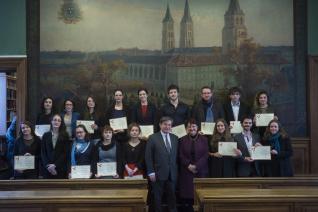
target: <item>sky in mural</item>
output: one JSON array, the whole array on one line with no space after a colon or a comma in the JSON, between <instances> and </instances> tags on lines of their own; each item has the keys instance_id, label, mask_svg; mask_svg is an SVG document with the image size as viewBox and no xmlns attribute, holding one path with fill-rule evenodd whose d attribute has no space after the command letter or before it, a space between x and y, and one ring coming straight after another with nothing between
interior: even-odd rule
<instances>
[{"instance_id":1,"label":"sky in mural","mask_svg":"<svg viewBox=\"0 0 318 212\"><path fill-rule=\"evenodd\" d=\"M114 50L120 48L131 48L148 49L152 50L161 49L161 40L162 20L165 14L167 3L169 2L171 13L174 20L175 36L177 42L179 38L180 23L183 13L185 0L78 0L74 0L79 6L82 12L82 20L75 24L66 24L57 18L64 0L41 0L41 29L40 33L41 39L41 51L69 50L90 52L95 51ZM245 21L248 32L248 37L253 37L256 42L265 46L276 45L293 45L293 0L239 0L240 5L245 14ZM189 0L190 10L194 25L195 47L221 46L222 38L222 29L224 25L224 14L228 7L230 0Z\"/></svg>"}]
</instances>

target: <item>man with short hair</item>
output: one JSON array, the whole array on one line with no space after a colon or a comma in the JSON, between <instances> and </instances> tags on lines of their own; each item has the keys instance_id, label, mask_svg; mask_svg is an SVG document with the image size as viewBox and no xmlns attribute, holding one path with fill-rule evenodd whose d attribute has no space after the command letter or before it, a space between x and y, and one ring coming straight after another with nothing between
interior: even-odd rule
<instances>
[{"instance_id":1,"label":"man with short hair","mask_svg":"<svg viewBox=\"0 0 318 212\"><path fill-rule=\"evenodd\" d=\"M168 97L169 101L161 107L161 117L166 116L168 116L172 118L173 122L173 126L177 126L182 124L186 124L186 123L190 116L190 110L188 105L179 100L179 87L176 85L174 85L173 84L168 87L167 92Z\"/></svg>"},{"instance_id":2,"label":"man with short hair","mask_svg":"<svg viewBox=\"0 0 318 212\"><path fill-rule=\"evenodd\" d=\"M253 124L253 118L250 116L246 116L242 118L242 124L243 132L239 134L238 134L234 137L234 141L237 142L238 154L239 152L240 156L237 161L237 176L240 177L261 176L260 171L259 163L251 158L251 151L252 147L261 145L260 142L260 138L258 134L251 133L251 129Z\"/></svg>"},{"instance_id":3,"label":"man with short hair","mask_svg":"<svg viewBox=\"0 0 318 212\"><path fill-rule=\"evenodd\" d=\"M200 125L201 127L201 122L214 122L218 119L220 118L224 118L224 112L221 104L219 104L213 96L213 92L212 88L208 86L205 86L201 88L201 100L197 104L193 106L192 111L192 116L196 121L199 127Z\"/></svg>"},{"instance_id":4,"label":"man with short hair","mask_svg":"<svg viewBox=\"0 0 318 212\"><path fill-rule=\"evenodd\" d=\"M250 109L244 102L240 101L241 94L242 94L241 90L237 87L233 87L229 89L229 99L231 100L224 104L225 119L228 124L230 124L230 121L241 121L242 123L242 118L245 116L250 116Z\"/></svg>"},{"instance_id":5,"label":"man with short hair","mask_svg":"<svg viewBox=\"0 0 318 212\"><path fill-rule=\"evenodd\" d=\"M169 211L177 212L176 205L175 189L177 177L177 165L178 139L175 135L170 133L172 125L173 120L169 117L162 117L159 123L160 131L150 136L147 142L145 157L146 164L147 168L147 173L151 183L154 200L154 206L156 212L161 212L161 202L163 193L166 194Z\"/></svg>"}]
</instances>

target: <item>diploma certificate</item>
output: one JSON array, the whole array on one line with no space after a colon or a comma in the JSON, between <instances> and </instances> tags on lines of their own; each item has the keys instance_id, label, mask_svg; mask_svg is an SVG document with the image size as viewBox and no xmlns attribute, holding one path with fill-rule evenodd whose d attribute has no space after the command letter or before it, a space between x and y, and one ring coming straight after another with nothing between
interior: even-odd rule
<instances>
[{"instance_id":1,"label":"diploma certificate","mask_svg":"<svg viewBox=\"0 0 318 212\"><path fill-rule=\"evenodd\" d=\"M106 162L102 163L97 163L97 175L102 176L115 176L117 173L117 163L115 162Z\"/></svg>"},{"instance_id":2,"label":"diploma certificate","mask_svg":"<svg viewBox=\"0 0 318 212\"><path fill-rule=\"evenodd\" d=\"M127 119L126 117L122 117L122 118L109 119L109 121L110 125L113 130L122 130L127 129Z\"/></svg>"},{"instance_id":3,"label":"diploma certificate","mask_svg":"<svg viewBox=\"0 0 318 212\"><path fill-rule=\"evenodd\" d=\"M136 175L132 176L131 177L129 176L125 176L124 179L131 180L140 180L144 179L143 176L144 175Z\"/></svg>"},{"instance_id":4,"label":"diploma certificate","mask_svg":"<svg viewBox=\"0 0 318 212\"><path fill-rule=\"evenodd\" d=\"M214 127L215 127L215 123L213 122L201 122L201 132L206 135L213 135Z\"/></svg>"},{"instance_id":5,"label":"diploma certificate","mask_svg":"<svg viewBox=\"0 0 318 212\"><path fill-rule=\"evenodd\" d=\"M35 125L35 133L37 136L42 138L43 134L50 131L51 127L50 125Z\"/></svg>"},{"instance_id":6,"label":"diploma certificate","mask_svg":"<svg viewBox=\"0 0 318 212\"><path fill-rule=\"evenodd\" d=\"M256 119L256 126L260 127L263 126L268 126L268 123L272 120L274 119L274 114L272 113L265 113L263 114L257 114L255 115Z\"/></svg>"},{"instance_id":7,"label":"diploma certificate","mask_svg":"<svg viewBox=\"0 0 318 212\"><path fill-rule=\"evenodd\" d=\"M96 121L86 120L77 120L76 124L77 126L80 125L84 125L89 134L93 134L94 132L94 130L91 126L96 123L94 122Z\"/></svg>"},{"instance_id":8,"label":"diploma certificate","mask_svg":"<svg viewBox=\"0 0 318 212\"><path fill-rule=\"evenodd\" d=\"M148 137L154 133L154 126L152 125L140 125L141 132L141 136L144 137L148 138Z\"/></svg>"},{"instance_id":9,"label":"diploma certificate","mask_svg":"<svg viewBox=\"0 0 318 212\"><path fill-rule=\"evenodd\" d=\"M230 121L231 131L230 129L231 134L237 134L242 132L243 130L242 126L240 121Z\"/></svg>"},{"instance_id":10,"label":"diploma certificate","mask_svg":"<svg viewBox=\"0 0 318 212\"><path fill-rule=\"evenodd\" d=\"M14 169L17 170L21 170L34 169L35 165L35 157L31 155L32 156L14 156Z\"/></svg>"},{"instance_id":11,"label":"diploma certificate","mask_svg":"<svg viewBox=\"0 0 318 212\"><path fill-rule=\"evenodd\" d=\"M271 147L269 146L256 146L251 149L251 158L254 160L271 160Z\"/></svg>"},{"instance_id":12,"label":"diploma certificate","mask_svg":"<svg viewBox=\"0 0 318 212\"><path fill-rule=\"evenodd\" d=\"M187 135L187 133L184 125L182 124L177 126L176 126L172 128L172 133L174 134L179 138L183 137L183 136Z\"/></svg>"},{"instance_id":13,"label":"diploma certificate","mask_svg":"<svg viewBox=\"0 0 318 212\"><path fill-rule=\"evenodd\" d=\"M71 169L71 179L89 179L91 176L91 169L90 165L81 165L77 166L72 166Z\"/></svg>"},{"instance_id":14,"label":"diploma certificate","mask_svg":"<svg viewBox=\"0 0 318 212\"><path fill-rule=\"evenodd\" d=\"M218 152L223 156L236 156L236 154L234 150L235 149L237 149L237 143L235 142L218 142Z\"/></svg>"}]
</instances>

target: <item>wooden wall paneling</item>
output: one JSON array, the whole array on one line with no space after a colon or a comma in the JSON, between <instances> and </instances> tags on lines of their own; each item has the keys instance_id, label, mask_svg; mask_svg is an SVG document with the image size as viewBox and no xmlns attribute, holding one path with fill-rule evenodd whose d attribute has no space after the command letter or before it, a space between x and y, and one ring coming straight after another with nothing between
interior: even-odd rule
<instances>
[{"instance_id":1,"label":"wooden wall paneling","mask_svg":"<svg viewBox=\"0 0 318 212\"><path fill-rule=\"evenodd\" d=\"M292 160L293 162L295 175L308 175L310 170L309 164L310 158L310 152L309 148L310 144L310 139L308 138L292 138L293 154Z\"/></svg>"}]
</instances>

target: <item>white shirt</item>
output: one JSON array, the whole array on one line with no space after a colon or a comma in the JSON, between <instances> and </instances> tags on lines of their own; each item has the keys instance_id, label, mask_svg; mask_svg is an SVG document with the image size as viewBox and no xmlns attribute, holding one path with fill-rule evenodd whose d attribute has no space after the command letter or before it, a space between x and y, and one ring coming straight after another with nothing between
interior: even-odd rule
<instances>
[{"instance_id":1,"label":"white shirt","mask_svg":"<svg viewBox=\"0 0 318 212\"><path fill-rule=\"evenodd\" d=\"M165 133L161 131L159 132L161 133L165 146L166 144L166 134L167 136L168 141L167 142L169 143L170 147L169 146L170 150L172 148L171 143L170 134L169 133ZM166 148L168 148L167 145Z\"/></svg>"},{"instance_id":2,"label":"white shirt","mask_svg":"<svg viewBox=\"0 0 318 212\"><path fill-rule=\"evenodd\" d=\"M253 141L252 134L249 130L249 132L245 132L243 131L242 133L244 137L245 143L247 147L250 154L251 156L251 152L253 145Z\"/></svg>"},{"instance_id":3,"label":"white shirt","mask_svg":"<svg viewBox=\"0 0 318 212\"><path fill-rule=\"evenodd\" d=\"M238 121L239 110L240 106L240 102L239 102L236 104L235 105L232 101L231 104L234 118L235 120L233 121Z\"/></svg>"}]
</instances>

